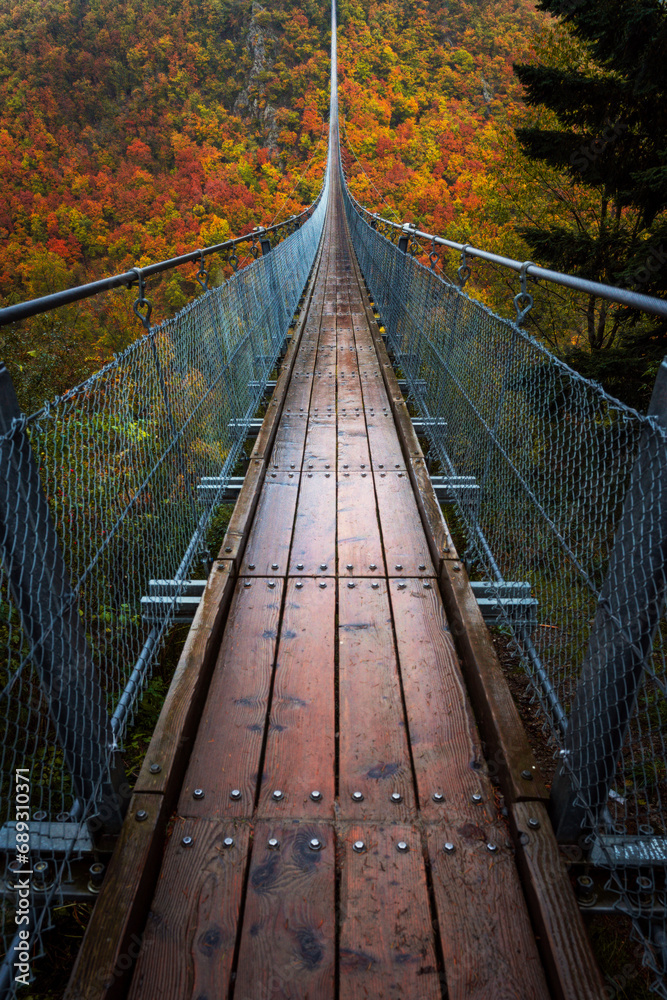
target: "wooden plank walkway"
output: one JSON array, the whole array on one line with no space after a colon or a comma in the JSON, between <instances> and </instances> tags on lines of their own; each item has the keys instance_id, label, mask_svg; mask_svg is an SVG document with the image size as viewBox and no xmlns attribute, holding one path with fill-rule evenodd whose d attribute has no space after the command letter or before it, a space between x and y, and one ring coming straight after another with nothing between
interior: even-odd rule
<instances>
[{"instance_id":1,"label":"wooden plank walkway","mask_svg":"<svg viewBox=\"0 0 667 1000\"><path fill-rule=\"evenodd\" d=\"M260 435L249 477L263 478L255 509L242 498L221 553L218 603L231 602L221 641L202 612L186 660L194 679L176 678L188 696L175 695L168 718L192 717L198 665L212 654L215 664L177 800L147 917L139 917L143 882L135 862L116 857L110 873L133 901L122 918L104 913L106 886L70 986L70 997L130 996L131 1000L335 1000L396 1000L603 997L603 991L565 875L551 855L552 881L560 886L561 927L542 898L540 924L555 938L556 959L541 956L514 858L512 832L499 810L441 595L437 546L424 528L423 499L412 488L421 468L401 440L377 345L350 249L339 190L335 183L315 285L288 383L282 387L282 412L273 441ZM142 803L168 802L170 780L143 772L137 791ZM175 774L178 756L164 722L149 755ZM133 926L142 945L130 979L117 960ZM577 992L563 993L561 963L571 971ZM151 830L166 819L164 806L149 811ZM126 857L146 862L149 848L130 848ZM123 926L117 942L105 919Z\"/></svg>"}]
</instances>

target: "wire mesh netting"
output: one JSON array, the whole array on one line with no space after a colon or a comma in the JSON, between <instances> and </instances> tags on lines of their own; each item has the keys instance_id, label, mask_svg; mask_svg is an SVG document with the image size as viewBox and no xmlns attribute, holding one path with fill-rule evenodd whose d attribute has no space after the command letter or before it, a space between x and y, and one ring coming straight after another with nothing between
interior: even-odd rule
<instances>
[{"instance_id":1,"label":"wire mesh netting","mask_svg":"<svg viewBox=\"0 0 667 1000\"><path fill-rule=\"evenodd\" d=\"M532 682L563 774L555 779L552 796L562 816L562 838L577 841L590 860L610 870L610 883L644 943L660 994L666 997L665 868L667 861L667 684L664 603L667 544L667 432L656 416L640 416L570 369L514 324L501 318L392 244L366 222L346 191L346 208L356 254L386 330L390 349L409 387L409 400L422 419L430 454L453 500L467 540L466 562L478 591L493 603L498 625L508 634Z\"/></svg>"},{"instance_id":2,"label":"wire mesh netting","mask_svg":"<svg viewBox=\"0 0 667 1000\"><path fill-rule=\"evenodd\" d=\"M0 669L2 809L0 841L7 890L30 873L31 958L39 957L51 907L71 887L73 862L86 856L96 824L111 830L119 822L116 753L189 578L205 579L212 559L205 542L209 521L220 503L279 354L314 261L323 226L328 184L327 180L310 218L291 236L221 286L200 296L173 318L152 329L104 369L30 418L20 415L7 371L3 370L0 434L0 531L3 571L0 581L0 634L5 653ZM16 893L4 895L2 926L6 958L0 978L0 991L16 988L14 960Z\"/></svg>"}]
</instances>

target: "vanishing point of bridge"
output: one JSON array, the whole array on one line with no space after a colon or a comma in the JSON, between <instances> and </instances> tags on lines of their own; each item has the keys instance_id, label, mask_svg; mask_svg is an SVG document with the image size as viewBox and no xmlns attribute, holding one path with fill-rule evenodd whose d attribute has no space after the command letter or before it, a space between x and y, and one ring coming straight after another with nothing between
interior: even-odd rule
<instances>
[{"instance_id":1,"label":"vanishing point of bridge","mask_svg":"<svg viewBox=\"0 0 667 1000\"><path fill-rule=\"evenodd\" d=\"M250 467L142 772L67 993L68 998L128 996L129 1000L242 1000L360 998L403 1000L602 997L604 992L545 811L546 790L531 756L432 488L349 241L335 160L325 232L296 331L252 455ZM460 645L496 702L487 706L515 773L510 815L489 776L452 635L453 627L467 634ZM453 611L445 612L441 589Z\"/></svg>"}]
</instances>

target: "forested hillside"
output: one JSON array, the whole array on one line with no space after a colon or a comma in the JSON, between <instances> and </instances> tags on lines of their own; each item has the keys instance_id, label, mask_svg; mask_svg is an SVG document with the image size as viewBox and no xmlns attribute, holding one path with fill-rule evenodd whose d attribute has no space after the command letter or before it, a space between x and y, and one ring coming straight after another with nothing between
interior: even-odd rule
<instances>
[{"instance_id":1,"label":"forested hillside","mask_svg":"<svg viewBox=\"0 0 667 1000\"><path fill-rule=\"evenodd\" d=\"M0 302L7 304L223 240L293 213L313 199L322 174L329 71L329 6L314 2L230 0L147 0L141 6L133 0L0 0L0 145ZM587 57L569 33L528 0L340 0L339 59L343 133L352 153L349 173L353 191L366 206L449 237L522 259L543 260L521 235L528 227L597 230L600 199L548 164L532 162L519 145L514 128L553 125L552 112L527 107L513 64L540 61L559 68L585 64ZM75 383L127 344L138 329L127 316L132 293L30 322L17 331L0 331L0 347L27 408ZM586 305L566 295L550 298L538 290L530 328L558 352L586 368L591 352L611 357L609 339L597 350ZM491 306L509 316L517 281L509 274L476 264L473 289ZM172 312L197 291L194 274L178 272L152 289L157 318ZM635 359L632 401L645 400L661 348L643 340L644 361ZM608 387L621 396L627 373L624 359ZM459 264L453 254L446 260L451 274ZM605 380L602 361L592 373Z\"/></svg>"},{"instance_id":2,"label":"forested hillside","mask_svg":"<svg viewBox=\"0 0 667 1000\"><path fill-rule=\"evenodd\" d=\"M247 0L143 0L0 0L0 262L0 302L5 305L217 242L293 213L311 201L319 187L325 151L322 116L327 116L329 9L311 0L297 7L285 0L274 0L265 7ZM128 296L108 297L102 315L91 304L26 324L18 331L0 330L0 347L27 407L74 384L139 333L127 317ZM194 276L178 273L154 291L158 317L183 304L196 288Z\"/></svg>"}]
</instances>

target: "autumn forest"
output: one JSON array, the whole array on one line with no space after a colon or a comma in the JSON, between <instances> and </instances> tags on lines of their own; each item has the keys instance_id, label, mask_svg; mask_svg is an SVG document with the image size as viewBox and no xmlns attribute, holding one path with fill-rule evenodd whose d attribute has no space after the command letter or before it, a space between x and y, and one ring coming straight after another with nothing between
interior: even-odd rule
<instances>
[{"instance_id":1,"label":"autumn forest","mask_svg":"<svg viewBox=\"0 0 667 1000\"><path fill-rule=\"evenodd\" d=\"M218 242L285 218L312 202L319 188L325 160L329 61L329 8L312 0L161 0L0 0L0 304L6 305ZM459 241L658 295L667 289L663 234L667 233L667 164L664 151L665 80L666 14L658 0L622 6L645 11L626 32L615 20L613 0L540 0L339 0L340 103L350 186L359 201L376 212ZM529 330L572 364L633 405L644 407L667 340L665 324L539 288ZM0 330L0 348L27 411L74 385L140 333L131 317L131 291ZM516 287L509 275L476 265L470 289L494 309L509 317ZM193 268L171 273L151 290L158 318L171 314L197 292Z\"/></svg>"}]
</instances>

